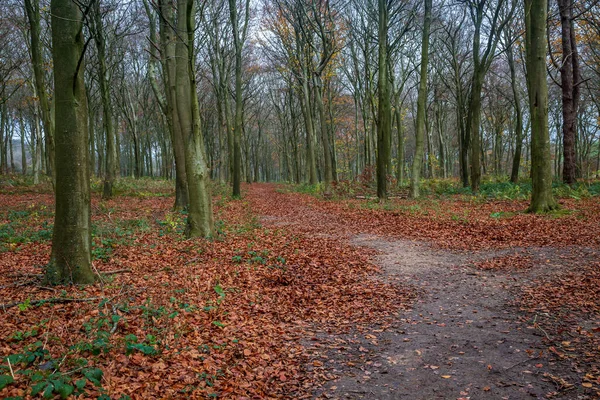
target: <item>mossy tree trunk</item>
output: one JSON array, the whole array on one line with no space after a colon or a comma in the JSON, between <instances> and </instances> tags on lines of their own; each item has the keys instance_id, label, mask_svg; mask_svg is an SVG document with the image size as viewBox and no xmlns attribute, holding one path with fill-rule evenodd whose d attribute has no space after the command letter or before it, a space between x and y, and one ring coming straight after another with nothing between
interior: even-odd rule
<instances>
[{"instance_id":1,"label":"mossy tree trunk","mask_svg":"<svg viewBox=\"0 0 600 400\"><path fill-rule=\"evenodd\" d=\"M87 102L83 78L84 70L83 62L84 40L81 9L71 0L51 0L54 75L56 124L56 183L55 198L56 206L51 259L46 271L46 280L50 283L93 283L96 277L91 268L91 223L89 157L88 144L88 124Z\"/></svg>"},{"instance_id":2,"label":"mossy tree trunk","mask_svg":"<svg viewBox=\"0 0 600 400\"><path fill-rule=\"evenodd\" d=\"M552 193L552 167L550 155L550 148L548 124L548 94L546 65L547 45L546 38L547 20L547 0L525 0L526 44L526 66L531 125L532 198L528 211L536 213L550 211L558 207Z\"/></svg>"},{"instance_id":3,"label":"mossy tree trunk","mask_svg":"<svg viewBox=\"0 0 600 400\"><path fill-rule=\"evenodd\" d=\"M210 191L210 179L206 159L196 88L193 51L194 47L194 0L177 0L177 25L176 62L176 106L185 147L185 161L189 201L186 237L211 237L213 233L214 221L212 209L212 197Z\"/></svg>"}]
</instances>

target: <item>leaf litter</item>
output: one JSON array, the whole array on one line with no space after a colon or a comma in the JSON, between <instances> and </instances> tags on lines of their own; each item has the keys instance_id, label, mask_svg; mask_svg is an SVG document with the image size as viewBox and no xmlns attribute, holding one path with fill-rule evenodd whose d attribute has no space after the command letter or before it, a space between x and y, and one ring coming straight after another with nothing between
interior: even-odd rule
<instances>
[{"instance_id":1,"label":"leaf litter","mask_svg":"<svg viewBox=\"0 0 600 400\"><path fill-rule=\"evenodd\" d=\"M79 360L85 358L86 368L98 367L103 372L101 385L87 385L88 394L148 398L187 396L191 398L306 398L314 395L315 389L336 377L320 354L309 350L306 341L322 332L362 331L375 333L365 340L378 342L373 325L387 329L390 320L413 303L418 290L409 283L376 278L382 272L374 262L374 250L350 245L347 239L359 232L426 242L440 248L471 253L519 248L527 251L500 256L472 264L483 271L507 274L524 270L535 273L519 286L515 303L521 318L547 342L544 356L556 363L568 363L573 373L545 372L545 379L556 384L558 394L575 387L591 395L600 389L599 265L593 261L599 245L600 205L597 199L563 200L563 207L574 212L560 217L524 215L525 203L518 201L476 203L451 199L421 204L404 200L390 201L388 208L357 200L325 201L297 193L281 193L271 185L248 185L244 201L215 201L221 232L215 240L183 240L179 228L183 217L170 212L172 197L123 197L109 201L93 200L93 223L118 232L119 221L147 221L145 229L127 229L115 239L109 232L99 232L94 239L108 254L93 261L99 273L127 268L130 273L120 273L87 287L42 287L38 278L51 253L48 240L23 241L4 248L0 262L1 302L19 301L20 307L3 310L0 325L0 355L5 359L41 342L48 354L43 360L59 360L53 369L80 377ZM15 192L0 195L4 227L12 223L8 214L28 211L21 228L33 230L51 222L52 198L48 193ZM0 391L0 396L30 396L29 381L18 372L47 365L36 358L33 363L16 365L15 381ZM29 305L31 301L58 297L78 299L99 298L103 301ZM102 332L110 332L104 346L98 349L83 346ZM552 248L557 257L550 263L527 250ZM45 209L33 218L31 210ZM510 216L495 218L499 210ZM439 375L451 382L452 374Z\"/></svg>"}]
</instances>

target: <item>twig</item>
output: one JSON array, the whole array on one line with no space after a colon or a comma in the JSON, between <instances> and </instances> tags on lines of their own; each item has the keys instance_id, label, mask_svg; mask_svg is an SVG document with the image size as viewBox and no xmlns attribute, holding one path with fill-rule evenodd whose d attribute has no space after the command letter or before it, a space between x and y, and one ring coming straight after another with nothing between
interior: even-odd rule
<instances>
[{"instance_id":1,"label":"twig","mask_svg":"<svg viewBox=\"0 0 600 400\"><path fill-rule=\"evenodd\" d=\"M92 261L91 265L94 270L94 271L99 278L103 286L105 283L105 282L103 278L98 271L95 266L93 262Z\"/></svg>"},{"instance_id":2,"label":"twig","mask_svg":"<svg viewBox=\"0 0 600 400\"><path fill-rule=\"evenodd\" d=\"M547 332L540 326L536 323L534 326L543 332L547 339L552 342L552 340L549 336Z\"/></svg>"},{"instance_id":3,"label":"twig","mask_svg":"<svg viewBox=\"0 0 600 400\"><path fill-rule=\"evenodd\" d=\"M106 300L111 301L118 297L122 295L128 294L132 290L127 290L125 291L121 291L116 295L109 298L103 297L79 298L53 298L33 300L29 301L29 305L35 305L47 303L51 303L55 304L77 302L87 302L101 300ZM0 308L4 310L8 309L23 303L23 301L16 301L14 302L0 304ZM138 290L142 290L145 288L138 288Z\"/></svg>"},{"instance_id":4,"label":"twig","mask_svg":"<svg viewBox=\"0 0 600 400\"><path fill-rule=\"evenodd\" d=\"M552 342L552 340L549 336L547 332L536 322L538 314L536 314L533 321L533 325L536 329L537 328L542 331L548 340Z\"/></svg>"},{"instance_id":5,"label":"twig","mask_svg":"<svg viewBox=\"0 0 600 400\"><path fill-rule=\"evenodd\" d=\"M108 271L104 272L104 271L99 272L103 275L112 275L121 273L125 273L132 272L131 269L121 269L119 270Z\"/></svg>"},{"instance_id":6,"label":"twig","mask_svg":"<svg viewBox=\"0 0 600 400\"><path fill-rule=\"evenodd\" d=\"M110 331L110 335L114 334L116 332L120 318L117 318L113 326ZM112 307L113 311L113 315L117 315L118 316L117 310L113 303Z\"/></svg>"},{"instance_id":7,"label":"twig","mask_svg":"<svg viewBox=\"0 0 600 400\"><path fill-rule=\"evenodd\" d=\"M513 368L518 365L526 363L526 362L534 360L540 358L538 357L534 357L532 358L528 358L519 362L516 363L508 367L505 367L504 370L508 370Z\"/></svg>"},{"instance_id":8,"label":"twig","mask_svg":"<svg viewBox=\"0 0 600 400\"><path fill-rule=\"evenodd\" d=\"M41 276L44 274L36 273L14 273L12 274L8 274L7 277L36 277Z\"/></svg>"},{"instance_id":9,"label":"twig","mask_svg":"<svg viewBox=\"0 0 600 400\"><path fill-rule=\"evenodd\" d=\"M14 381L15 378L14 373L14 372L12 368L12 366L10 362L10 358L9 357L5 358L7 359L8 364L11 375Z\"/></svg>"}]
</instances>

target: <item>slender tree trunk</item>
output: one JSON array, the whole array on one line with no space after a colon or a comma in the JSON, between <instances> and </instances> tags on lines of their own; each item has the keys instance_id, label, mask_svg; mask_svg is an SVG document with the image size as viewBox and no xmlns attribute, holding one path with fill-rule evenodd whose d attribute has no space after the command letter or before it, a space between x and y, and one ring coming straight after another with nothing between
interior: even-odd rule
<instances>
[{"instance_id":1,"label":"slender tree trunk","mask_svg":"<svg viewBox=\"0 0 600 400\"><path fill-rule=\"evenodd\" d=\"M510 71L511 81L511 86L513 95L515 110L515 115L516 119L515 124L515 149L513 159L510 182L517 183L519 178L519 172L521 160L522 145L523 139L523 124L521 106L517 83L512 44L509 44L507 48L507 57Z\"/></svg>"},{"instance_id":2,"label":"slender tree trunk","mask_svg":"<svg viewBox=\"0 0 600 400\"><path fill-rule=\"evenodd\" d=\"M15 173L15 166L13 148L13 141L14 127L13 122L12 120L9 126L7 126L7 138L9 150L10 162L10 173L13 174Z\"/></svg>"},{"instance_id":3,"label":"slender tree trunk","mask_svg":"<svg viewBox=\"0 0 600 400\"><path fill-rule=\"evenodd\" d=\"M33 163L33 181L34 185L39 184L40 180L40 174L42 155L42 139L40 123L38 109L37 105L33 105L33 114L32 145L33 149L32 153Z\"/></svg>"},{"instance_id":4,"label":"slender tree trunk","mask_svg":"<svg viewBox=\"0 0 600 400\"><path fill-rule=\"evenodd\" d=\"M248 24L249 12L248 8L249 0L246 0L245 23L240 36L239 29L239 22L236 0L229 0L230 21L232 25L235 54L235 114L233 140L233 197L241 197L241 145L242 125L243 121L242 112L243 101L242 94L242 51L246 33L246 29Z\"/></svg>"},{"instance_id":5,"label":"slender tree trunk","mask_svg":"<svg viewBox=\"0 0 600 400\"><path fill-rule=\"evenodd\" d=\"M96 0L93 4L94 9L93 14L94 20L93 27L94 37L98 54L98 75L103 114L102 114L105 137L105 144L106 152L105 161L106 163L103 184L103 198L108 199L112 198L113 192L113 186L115 178L115 152L115 137L113 127L111 103L109 89L108 72L106 66L106 43L104 33L103 24L100 6L100 0Z\"/></svg>"},{"instance_id":6,"label":"slender tree trunk","mask_svg":"<svg viewBox=\"0 0 600 400\"><path fill-rule=\"evenodd\" d=\"M564 149L563 152L564 161L563 168L563 181L570 185L576 183L576 133L577 111L579 93L578 86L578 75L579 71L574 30L573 17L573 0L558 0L561 26L562 64L560 69L561 77L562 101L562 110L563 124L562 128Z\"/></svg>"},{"instance_id":7,"label":"slender tree trunk","mask_svg":"<svg viewBox=\"0 0 600 400\"><path fill-rule=\"evenodd\" d=\"M0 175L4 174L8 172L7 162L7 158L5 132L8 126L7 122L8 114L8 107L6 101L1 105L0 112Z\"/></svg>"},{"instance_id":8,"label":"slender tree trunk","mask_svg":"<svg viewBox=\"0 0 600 400\"><path fill-rule=\"evenodd\" d=\"M186 237L212 237L214 222L212 208L209 173L206 163L206 159L196 87L193 50L194 46L194 0L177 0L177 29L179 33L176 48L176 106L185 145L185 161L189 200L188 216L186 232Z\"/></svg>"},{"instance_id":9,"label":"slender tree trunk","mask_svg":"<svg viewBox=\"0 0 600 400\"><path fill-rule=\"evenodd\" d=\"M397 169L396 174L398 186L404 186L404 165L405 161L404 150L404 133L402 115L400 105L397 105L395 113L396 113L397 134L398 138L397 143Z\"/></svg>"},{"instance_id":10,"label":"slender tree trunk","mask_svg":"<svg viewBox=\"0 0 600 400\"><path fill-rule=\"evenodd\" d=\"M324 191L325 195L329 195L331 182L333 181L333 175L331 151L330 143L323 100L323 82L320 75L315 75L314 79L315 91L315 100L317 111L319 115L320 128L321 132L321 139L323 147L324 157Z\"/></svg>"},{"instance_id":11,"label":"slender tree trunk","mask_svg":"<svg viewBox=\"0 0 600 400\"><path fill-rule=\"evenodd\" d=\"M532 198L529 208L529 212L546 212L558 208L552 193L552 172L548 126L548 92L546 76L546 64L547 44L546 40L547 18L547 0L525 0L526 44L526 58L527 80L532 134L531 139L532 179Z\"/></svg>"},{"instance_id":12,"label":"slender tree trunk","mask_svg":"<svg viewBox=\"0 0 600 400\"><path fill-rule=\"evenodd\" d=\"M41 30L39 4L38 0L25 0L25 8L30 28L30 34L31 56L35 85L41 111L46 143L46 147L48 155L48 161L47 172L52 178L53 185L55 182L55 173L54 124L51 106L46 93L44 71L44 63L40 40Z\"/></svg>"},{"instance_id":13,"label":"slender tree trunk","mask_svg":"<svg viewBox=\"0 0 600 400\"><path fill-rule=\"evenodd\" d=\"M388 3L386 0L379 0L378 4L379 18L378 22L379 26L378 63L379 67L378 78L378 113L377 136L377 160L376 164L377 186L377 195L380 200L384 200L388 198L387 187L387 179L390 154L391 120L390 82L388 72L388 20L389 16Z\"/></svg>"},{"instance_id":14,"label":"slender tree trunk","mask_svg":"<svg viewBox=\"0 0 600 400\"><path fill-rule=\"evenodd\" d=\"M318 182L313 139L314 133L310 99L308 84L308 73L305 66L303 68L302 88L301 107L305 122L307 147L306 160L307 166L308 180L310 185L314 185Z\"/></svg>"},{"instance_id":15,"label":"slender tree trunk","mask_svg":"<svg viewBox=\"0 0 600 400\"><path fill-rule=\"evenodd\" d=\"M23 117L22 112L23 111L19 110L19 119L20 137L21 159L21 171L23 175L27 175L27 159L25 141L25 126L23 122Z\"/></svg>"},{"instance_id":16,"label":"slender tree trunk","mask_svg":"<svg viewBox=\"0 0 600 400\"><path fill-rule=\"evenodd\" d=\"M419 190L420 182L420 177L424 143L426 111L427 85L428 52L431 17L432 0L425 0L425 8L423 29L419 88L417 101L416 144L415 154L412 167L411 183L410 194L412 198L418 198L420 194Z\"/></svg>"},{"instance_id":17,"label":"slender tree trunk","mask_svg":"<svg viewBox=\"0 0 600 400\"><path fill-rule=\"evenodd\" d=\"M82 14L78 5L71 0L52 0L51 3L55 98L56 102L56 179L55 202L56 206L51 259L46 269L46 281L53 283L92 283L96 277L91 268L91 217L87 111L87 102L83 77L84 71L83 60L84 42Z\"/></svg>"}]
</instances>

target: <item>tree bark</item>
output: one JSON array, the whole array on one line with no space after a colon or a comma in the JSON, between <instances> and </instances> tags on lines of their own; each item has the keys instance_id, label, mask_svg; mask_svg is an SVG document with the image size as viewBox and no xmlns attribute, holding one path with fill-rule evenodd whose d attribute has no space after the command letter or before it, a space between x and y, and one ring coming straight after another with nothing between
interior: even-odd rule
<instances>
[{"instance_id":1,"label":"tree bark","mask_svg":"<svg viewBox=\"0 0 600 400\"><path fill-rule=\"evenodd\" d=\"M377 158L376 165L377 187L377 195L380 200L384 200L388 198L387 187L388 166L390 157L391 117L390 84L388 73L388 21L389 17L388 2L385 0L378 0L379 21L378 36L379 40L378 49L378 108L377 141Z\"/></svg>"},{"instance_id":2,"label":"tree bark","mask_svg":"<svg viewBox=\"0 0 600 400\"><path fill-rule=\"evenodd\" d=\"M523 137L522 139L523 131L523 126L522 113L519 93L517 84L516 71L512 46L512 37L510 37L508 41L507 52L507 57L510 71L511 81L511 87L513 95L514 104L516 121L515 122L515 148L510 179L512 183L517 183L519 178L519 173L521 158Z\"/></svg>"},{"instance_id":3,"label":"tree bark","mask_svg":"<svg viewBox=\"0 0 600 400\"><path fill-rule=\"evenodd\" d=\"M526 44L526 60L527 80L532 134L531 138L532 184L532 198L528 211L536 213L550 211L558 207L552 193L552 168L550 156L550 147L548 125L548 90L546 76L546 65L547 43L546 38L547 20L547 0L525 0Z\"/></svg>"},{"instance_id":4,"label":"tree bark","mask_svg":"<svg viewBox=\"0 0 600 400\"><path fill-rule=\"evenodd\" d=\"M98 76L102 106L102 111L103 125L105 136L105 146L106 152L105 161L106 163L103 184L103 199L111 199L113 195L113 186L115 178L115 161L116 157L115 140L115 136L113 127L111 103L110 98L108 72L106 66L106 43L100 6L100 0L95 0L93 4L93 32L96 45L98 62Z\"/></svg>"},{"instance_id":5,"label":"tree bark","mask_svg":"<svg viewBox=\"0 0 600 400\"><path fill-rule=\"evenodd\" d=\"M410 195L413 198L418 198L420 194L419 188L424 146L425 125L426 113L427 83L428 54L429 42L429 37L431 21L431 16L432 0L425 0L425 9L423 29L421 55L420 78L417 102L416 141L415 155L413 160L411 180Z\"/></svg>"},{"instance_id":6,"label":"tree bark","mask_svg":"<svg viewBox=\"0 0 600 400\"><path fill-rule=\"evenodd\" d=\"M249 0L245 0L246 4L245 15L245 21L240 36L239 27L239 21L237 9L237 0L229 0L230 21L232 25L235 53L235 109L233 141L233 190L232 195L237 198L241 197L241 145L242 125L243 121L242 116L242 108L243 104L242 91L242 52L245 39L249 16Z\"/></svg>"},{"instance_id":7,"label":"tree bark","mask_svg":"<svg viewBox=\"0 0 600 400\"><path fill-rule=\"evenodd\" d=\"M166 116L169 126L175 163L175 171L176 193L174 208L176 210L181 210L188 206L188 194L187 179L185 161L185 153L183 137L176 107L176 43L176 38L174 30L175 21L171 5L166 3L166 0L159 0L159 11L161 15L159 29L161 53L161 61L163 69L163 80L165 89L166 107Z\"/></svg>"},{"instance_id":8,"label":"tree bark","mask_svg":"<svg viewBox=\"0 0 600 400\"><path fill-rule=\"evenodd\" d=\"M46 281L50 283L93 283L96 277L91 268L91 217L87 111L87 102L83 77L84 71L83 60L84 42L82 14L78 5L71 0L51 0L51 18L53 51L56 124L56 181L55 200L56 206L51 258L46 270Z\"/></svg>"},{"instance_id":9,"label":"tree bark","mask_svg":"<svg viewBox=\"0 0 600 400\"><path fill-rule=\"evenodd\" d=\"M579 82L579 78L578 55L576 45L573 18L573 0L558 0L558 4L561 22L562 65L560 70L562 95L562 110L563 124L562 128L563 138L563 155L564 159L563 168L563 180L566 184L573 185L576 181L576 133L577 111L579 92L578 86Z\"/></svg>"},{"instance_id":10,"label":"tree bark","mask_svg":"<svg viewBox=\"0 0 600 400\"><path fill-rule=\"evenodd\" d=\"M42 54L40 39L41 32L39 4L38 0L25 0L25 8L30 28L31 54L35 85L41 111L42 119L44 130L49 164L47 168L47 173L52 177L53 185L55 182L55 155L54 132L54 123L51 106L47 96L43 66L44 62Z\"/></svg>"},{"instance_id":11,"label":"tree bark","mask_svg":"<svg viewBox=\"0 0 600 400\"><path fill-rule=\"evenodd\" d=\"M214 222L210 189L210 180L206 160L196 88L193 51L194 47L194 0L177 0L177 29L179 33L176 46L176 106L185 145L185 161L189 201L186 237L211 237L213 233Z\"/></svg>"}]
</instances>

